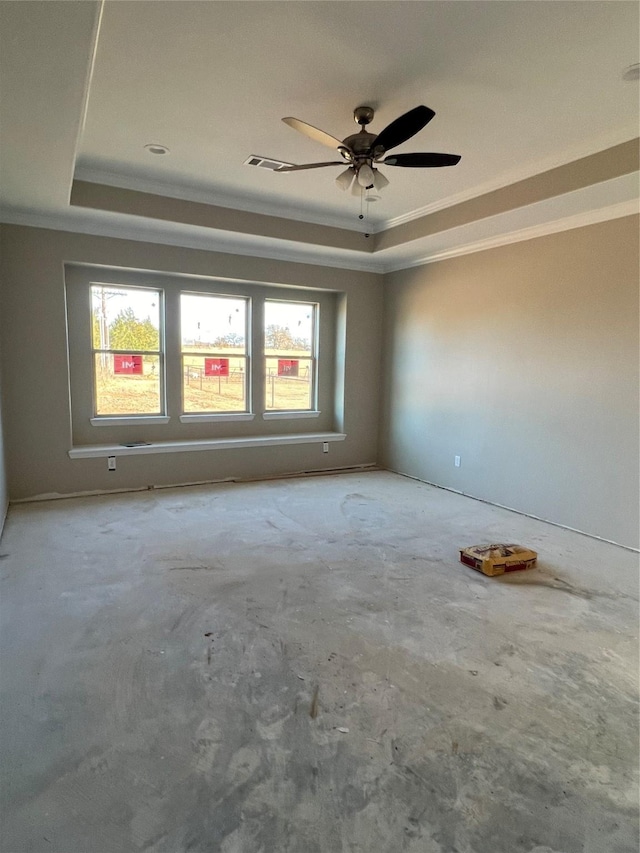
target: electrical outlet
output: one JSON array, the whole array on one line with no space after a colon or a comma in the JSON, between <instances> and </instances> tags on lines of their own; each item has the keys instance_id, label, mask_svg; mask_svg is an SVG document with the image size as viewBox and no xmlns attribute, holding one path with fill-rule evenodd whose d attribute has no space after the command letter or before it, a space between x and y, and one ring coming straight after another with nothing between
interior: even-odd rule
<instances>
[{"instance_id":1,"label":"electrical outlet","mask_svg":"<svg viewBox=\"0 0 640 853\"><path fill-rule=\"evenodd\" d=\"M116 469L116 457L114 456L110 456L107 458L108 464L108 470L111 471L115 471Z\"/></svg>"},{"instance_id":2,"label":"electrical outlet","mask_svg":"<svg viewBox=\"0 0 640 853\"><path fill-rule=\"evenodd\" d=\"M327 442L323 442L323 453L328 453L329 451L329 443Z\"/></svg>"},{"instance_id":3,"label":"electrical outlet","mask_svg":"<svg viewBox=\"0 0 640 853\"><path fill-rule=\"evenodd\" d=\"M460 467L461 463L461 458L459 455L455 455L457 456L454 456L454 466L456 467Z\"/></svg>"}]
</instances>

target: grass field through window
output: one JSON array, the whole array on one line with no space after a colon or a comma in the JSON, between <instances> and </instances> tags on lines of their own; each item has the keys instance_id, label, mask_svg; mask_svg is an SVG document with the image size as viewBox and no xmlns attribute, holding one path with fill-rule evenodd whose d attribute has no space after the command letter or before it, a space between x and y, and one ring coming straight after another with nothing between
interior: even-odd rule
<instances>
[{"instance_id":1,"label":"grass field through window","mask_svg":"<svg viewBox=\"0 0 640 853\"><path fill-rule=\"evenodd\" d=\"M143 373L139 375L114 374L113 355L96 355L96 414L102 416L115 415L157 414L162 411L160 401L159 357L155 356L143 356ZM229 359L229 376L205 376L204 356L183 354L183 409L185 413L210 412L240 412L248 410L246 398L246 361L244 356L234 356L233 348L218 348L216 354ZM266 357L265 404L267 410L297 410L311 408L311 363L306 352L293 351ZM278 376L278 359L298 360L298 376Z\"/></svg>"},{"instance_id":2,"label":"grass field through window","mask_svg":"<svg viewBox=\"0 0 640 853\"><path fill-rule=\"evenodd\" d=\"M310 410L315 406L315 329L318 307L313 303L266 299L264 303L264 378L251 373L247 344L252 334L249 326L250 300L245 297L183 292L180 296L181 366L182 412L189 414L249 412L252 407L250 387L256 394L257 382L264 382L264 406L267 411ZM158 288L92 285L92 333L94 366L94 414L98 416L123 416L165 414L165 379L171 385L177 377L171 355L165 376L164 329L164 295Z\"/></svg>"}]
</instances>

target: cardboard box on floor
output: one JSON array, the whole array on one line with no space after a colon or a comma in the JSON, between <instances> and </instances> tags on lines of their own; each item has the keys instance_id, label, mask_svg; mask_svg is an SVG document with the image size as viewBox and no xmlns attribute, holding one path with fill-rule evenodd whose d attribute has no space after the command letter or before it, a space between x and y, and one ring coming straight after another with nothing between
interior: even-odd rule
<instances>
[{"instance_id":1,"label":"cardboard box on floor","mask_svg":"<svg viewBox=\"0 0 640 853\"><path fill-rule=\"evenodd\" d=\"M474 546L460 550L460 561L466 565L489 576L501 575L506 572L526 570L535 567L537 558L537 552L531 550L515 544L491 544Z\"/></svg>"}]
</instances>

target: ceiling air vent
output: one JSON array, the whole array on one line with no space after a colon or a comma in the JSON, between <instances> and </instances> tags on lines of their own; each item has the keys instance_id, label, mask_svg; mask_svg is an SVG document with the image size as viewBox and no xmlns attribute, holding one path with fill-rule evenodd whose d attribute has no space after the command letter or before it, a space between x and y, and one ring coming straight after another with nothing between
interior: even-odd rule
<instances>
[{"instance_id":1,"label":"ceiling air vent","mask_svg":"<svg viewBox=\"0 0 640 853\"><path fill-rule=\"evenodd\" d=\"M290 166L294 164L268 158L264 158L256 155L251 155L244 163L244 165L254 166L272 171L276 171L285 166Z\"/></svg>"}]
</instances>

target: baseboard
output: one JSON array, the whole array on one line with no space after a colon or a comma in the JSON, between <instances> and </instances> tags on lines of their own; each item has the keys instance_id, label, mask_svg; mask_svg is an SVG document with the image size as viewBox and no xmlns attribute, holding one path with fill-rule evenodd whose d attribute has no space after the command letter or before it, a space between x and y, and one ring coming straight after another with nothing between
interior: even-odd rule
<instances>
[{"instance_id":1,"label":"baseboard","mask_svg":"<svg viewBox=\"0 0 640 853\"><path fill-rule=\"evenodd\" d=\"M324 476L348 473L363 473L369 471L380 470L375 463L365 463L354 466L345 466L328 469L312 469L250 478L232 477L227 478L167 484L152 485L105 490L91 490L72 493L48 493L20 499L11 500L8 505L17 505L38 502L45 502L59 500L67 500L86 497L94 497L169 489L186 488L198 486L257 482L317 476Z\"/></svg>"},{"instance_id":2,"label":"baseboard","mask_svg":"<svg viewBox=\"0 0 640 853\"><path fill-rule=\"evenodd\" d=\"M640 553L640 549L630 546L592 534L582 530L565 525L504 505L485 499L448 487L390 468L381 468L378 470L385 470L427 485L440 489L480 502L503 509L528 518L546 523L552 526L585 536L589 538L622 548L635 553Z\"/></svg>"}]
</instances>

